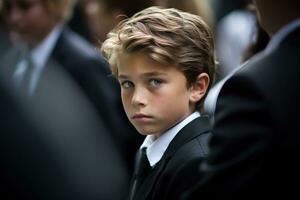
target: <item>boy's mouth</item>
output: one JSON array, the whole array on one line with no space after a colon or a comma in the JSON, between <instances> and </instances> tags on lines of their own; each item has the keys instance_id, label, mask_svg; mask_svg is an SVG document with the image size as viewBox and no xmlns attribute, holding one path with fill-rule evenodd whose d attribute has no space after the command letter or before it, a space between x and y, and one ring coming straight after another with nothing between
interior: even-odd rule
<instances>
[{"instance_id":1,"label":"boy's mouth","mask_svg":"<svg viewBox=\"0 0 300 200\"><path fill-rule=\"evenodd\" d=\"M147 115L141 114L137 113L139 114L135 114L130 118L134 119L141 118L150 118L152 117Z\"/></svg>"},{"instance_id":2,"label":"boy's mouth","mask_svg":"<svg viewBox=\"0 0 300 200\"><path fill-rule=\"evenodd\" d=\"M152 116L151 118L151 116L139 113L134 114L131 118L133 120L138 121L142 121L153 118Z\"/></svg>"}]
</instances>

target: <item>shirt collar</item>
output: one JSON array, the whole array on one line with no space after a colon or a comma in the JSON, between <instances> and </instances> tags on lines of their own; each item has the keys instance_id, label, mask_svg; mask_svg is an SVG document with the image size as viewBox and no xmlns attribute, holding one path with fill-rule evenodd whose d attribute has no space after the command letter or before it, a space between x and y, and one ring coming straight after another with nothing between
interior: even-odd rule
<instances>
[{"instance_id":1,"label":"shirt collar","mask_svg":"<svg viewBox=\"0 0 300 200\"><path fill-rule=\"evenodd\" d=\"M62 31L62 25L57 25L43 41L39 44L32 50L30 55L35 67L39 68L43 68L45 65L57 41L59 36Z\"/></svg>"},{"instance_id":2,"label":"shirt collar","mask_svg":"<svg viewBox=\"0 0 300 200\"><path fill-rule=\"evenodd\" d=\"M300 19L297 19L295 20L281 28L271 39L264 52L266 53L270 53L271 51L275 50L287 35L297 28L300 27Z\"/></svg>"},{"instance_id":3,"label":"shirt collar","mask_svg":"<svg viewBox=\"0 0 300 200\"><path fill-rule=\"evenodd\" d=\"M200 112L194 112L182 121L173 127L169 129L159 137L156 140L154 135L148 135L145 139L143 143L140 148L147 147L147 157L152 168L153 166L160 161L164 153L173 139L181 129L189 123L196 118L200 116Z\"/></svg>"}]
</instances>

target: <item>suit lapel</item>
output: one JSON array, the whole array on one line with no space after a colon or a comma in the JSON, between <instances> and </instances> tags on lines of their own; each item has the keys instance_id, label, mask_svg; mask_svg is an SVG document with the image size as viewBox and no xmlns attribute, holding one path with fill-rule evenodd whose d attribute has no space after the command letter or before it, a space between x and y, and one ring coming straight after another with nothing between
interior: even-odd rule
<instances>
[{"instance_id":1,"label":"suit lapel","mask_svg":"<svg viewBox=\"0 0 300 200\"><path fill-rule=\"evenodd\" d=\"M202 116L197 118L192 121L187 125L181 129L172 141L164 154L163 158L161 159L167 159L171 157L181 146L202 134L206 133L210 131L210 121L208 117L209 116Z\"/></svg>"},{"instance_id":2,"label":"suit lapel","mask_svg":"<svg viewBox=\"0 0 300 200\"><path fill-rule=\"evenodd\" d=\"M65 70L71 74L74 75L74 66L72 61L79 59L70 57L70 55L74 55L74 51L75 52L78 50L74 49L74 45L77 46L81 44L74 44L76 43L78 38L75 37L71 30L70 30L66 27L65 26L61 33L60 37L59 37L55 46L52 53L53 58L61 65L63 66L64 70Z\"/></svg>"},{"instance_id":3,"label":"suit lapel","mask_svg":"<svg viewBox=\"0 0 300 200\"><path fill-rule=\"evenodd\" d=\"M137 200L141 200L148 199L151 192L154 188L157 183L160 176L163 172L167 164L170 159L176 152L180 147L186 143L202 134L206 133L210 131L209 118L206 116L202 116L198 118L197 118L192 121L182 129L181 129L172 141L164 154L162 158L152 170L150 174L148 176L144 181L142 185L138 188L136 195L134 199Z\"/></svg>"},{"instance_id":4,"label":"suit lapel","mask_svg":"<svg viewBox=\"0 0 300 200\"><path fill-rule=\"evenodd\" d=\"M67 33L68 35L66 28L64 28L61 33L53 50L52 55L55 60L60 63L65 63L66 58L67 59L71 59L65 56L67 51L71 50L67 47L69 47L67 40L68 40Z\"/></svg>"}]
</instances>

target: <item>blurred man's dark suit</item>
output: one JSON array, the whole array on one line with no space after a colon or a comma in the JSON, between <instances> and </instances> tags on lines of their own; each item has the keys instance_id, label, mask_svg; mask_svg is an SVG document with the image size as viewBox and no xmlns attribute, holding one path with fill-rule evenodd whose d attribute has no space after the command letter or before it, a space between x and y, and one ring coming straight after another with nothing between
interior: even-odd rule
<instances>
[{"instance_id":1,"label":"blurred man's dark suit","mask_svg":"<svg viewBox=\"0 0 300 200\"><path fill-rule=\"evenodd\" d=\"M101 119L102 118L107 129L111 130L112 136L128 165L132 168L134 154L142 140L128 121L123 110L120 99L119 87L116 81L113 77L110 77L110 71L107 64L99 52L86 41L76 34L67 28L64 28L50 56L50 60L57 62L79 86L92 104L93 104ZM18 55L15 51L7 55L5 61L1 64L4 66L6 73L12 75L15 69L14 67L16 64ZM40 79L41 82L43 78L43 72ZM45 70L50 67L47 66L43 69ZM37 91L40 83L38 83Z\"/></svg>"},{"instance_id":2,"label":"blurred man's dark suit","mask_svg":"<svg viewBox=\"0 0 300 200\"><path fill-rule=\"evenodd\" d=\"M299 27L281 41L278 47L268 53L257 55L225 82L220 92L216 107L215 124L210 145L210 154L207 161L202 164L198 184L186 194L183 199L199 199L199 197L209 199L232 197L241 199L257 197L272 197L299 198L299 192L300 166L299 162L300 142L299 120L300 106L300 77L300 29Z\"/></svg>"},{"instance_id":3,"label":"blurred man's dark suit","mask_svg":"<svg viewBox=\"0 0 300 200\"><path fill-rule=\"evenodd\" d=\"M113 137L130 166L133 160L136 150L142 141L142 137L139 137L139 135L128 120L126 116L121 103L119 87L117 81L111 75L108 65L100 55L99 57L100 52L95 51L96 47L93 47L76 34L68 29L65 28L57 42L52 55L54 59L66 69L79 84L92 102L103 119L108 128L113 131Z\"/></svg>"},{"instance_id":4,"label":"blurred man's dark suit","mask_svg":"<svg viewBox=\"0 0 300 200\"><path fill-rule=\"evenodd\" d=\"M126 166L110 136L110 132L106 128L93 107L79 88L75 81L55 62L49 62L35 95L35 98L28 101L27 97L22 96L13 89L6 77L0 74L0 148L0 199L17 199L46 200L50 199L63 200L105 200L121 199L127 194L128 178Z\"/></svg>"},{"instance_id":5,"label":"blurred man's dark suit","mask_svg":"<svg viewBox=\"0 0 300 200\"><path fill-rule=\"evenodd\" d=\"M8 32L4 18L3 13L3 11L1 9L1 4L0 7L0 58L1 56L7 49L11 44L10 43L9 35Z\"/></svg>"},{"instance_id":6,"label":"blurred man's dark suit","mask_svg":"<svg viewBox=\"0 0 300 200\"><path fill-rule=\"evenodd\" d=\"M3 24L1 24L1 17L0 20L0 59L2 56L7 50L11 45L11 43L6 27L5 28Z\"/></svg>"}]
</instances>

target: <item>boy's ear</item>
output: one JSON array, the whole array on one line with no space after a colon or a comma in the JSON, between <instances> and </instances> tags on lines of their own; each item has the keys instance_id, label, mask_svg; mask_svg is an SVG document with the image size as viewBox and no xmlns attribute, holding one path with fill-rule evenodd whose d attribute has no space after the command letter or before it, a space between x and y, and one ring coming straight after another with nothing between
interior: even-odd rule
<instances>
[{"instance_id":1,"label":"boy's ear","mask_svg":"<svg viewBox=\"0 0 300 200\"><path fill-rule=\"evenodd\" d=\"M205 95L210 82L210 79L208 74L206 73L202 73L198 75L195 82L191 85L190 90L191 94L190 95L190 102L195 103L202 99Z\"/></svg>"}]
</instances>

